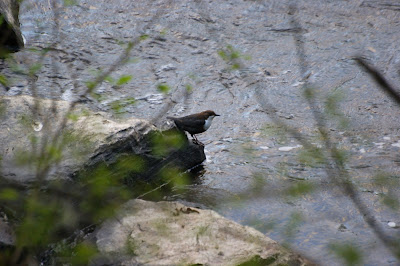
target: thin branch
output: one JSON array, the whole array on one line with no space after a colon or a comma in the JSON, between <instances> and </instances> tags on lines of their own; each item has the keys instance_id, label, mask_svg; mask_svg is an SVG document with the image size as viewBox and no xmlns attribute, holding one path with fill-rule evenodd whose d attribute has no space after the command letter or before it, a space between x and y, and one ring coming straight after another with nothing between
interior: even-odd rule
<instances>
[{"instance_id":1,"label":"thin branch","mask_svg":"<svg viewBox=\"0 0 400 266\"><path fill-rule=\"evenodd\" d=\"M338 149L334 143L326 127L326 119L316 106L315 97L311 96L306 98L308 101L318 128L323 138L326 151L329 153L327 158L333 167L324 167L329 179L340 187L352 201L353 203L362 215L365 221L388 250L400 261L400 245L396 241L392 239L385 233L368 207L362 200L357 190L351 182L351 178L344 166L344 162L338 157ZM306 73L308 66L305 57L304 41L300 31L296 31L294 35L296 47L296 51L299 63L300 73L302 76ZM365 68L372 73L374 78L381 86L386 88L390 93L394 92L386 80L382 76L377 74L377 72L372 70L360 57L359 63ZM301 28L301 26L293 15L291 22L293 28ZM289 14L295 14L297 9L294 3L289 6ZM303 88L310 89L307 83L306 83Z\"/></svg>"},{"instance_id":2,"label":"thin branch","mask_svg":"<svg viewBox=\"0 0 400 266\"><path fill-rule=\"evenodd\" d=\"M358 56L353 59L358 63L358 65L364 70L371 75L371 76L384 92L386 92L399 106L400 104L400 94L399 90L394 88L386 79L377 69L378 68L374 67L367 63L367 61L360 56Z\"/></svg>"}]
</instances>

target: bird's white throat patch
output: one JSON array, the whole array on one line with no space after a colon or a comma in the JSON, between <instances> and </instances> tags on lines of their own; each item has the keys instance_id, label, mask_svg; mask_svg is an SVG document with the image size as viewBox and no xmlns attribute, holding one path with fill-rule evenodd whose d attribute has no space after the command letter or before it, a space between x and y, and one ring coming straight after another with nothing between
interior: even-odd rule
<instances>
[{"instance_id":1,"label":"bird's white throat patch","mask_svg":"<svg viewBox=\"0 0 400 266\"><path fill-rule=\"evenodd\" d=\"M215 116L209 116L208 119L205 120L204 129L206 130L210 127Z\"/></svg>"}]
</instances>

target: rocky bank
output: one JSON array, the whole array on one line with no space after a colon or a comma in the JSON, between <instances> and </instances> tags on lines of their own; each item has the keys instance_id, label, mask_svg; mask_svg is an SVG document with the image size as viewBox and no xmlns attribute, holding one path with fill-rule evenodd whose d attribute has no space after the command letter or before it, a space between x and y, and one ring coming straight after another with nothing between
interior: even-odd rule
<instances>
[{"instance_id":1,"label":"rocky bank","mask_svg":"<svg viewBox=\"0 0 400 266\"><path fill-rule=\"evenodd\" d=\"M171 134L163 133L147 121L133 118L120 121L115 121L107 114L103 112L92 112L84 106L78 104L71 109L72 102L36 98L29 96L15 96L13 97L1 97L2 117L0 124L0 147L2 159L1 164L2 176L16 181L25 182L33 181L41 169L36 163L40 160L41 156L48 156L49 166L44 175L47 179L58 179L73 178L85 172L90 172L101 164L104 164L111 168L119 161L130 158L132 163L136 159L141 162L140 171L134 170L125 172L126 178L130 183L134 183L136 179L147 181L156 181L159 176L160 171L166 167L175 167L184 171L198 165L205 160L204 147L190 142L185 138L175 146L170 146L164 153L157 153L154 142L156 138L160 143L167 142L167 138L171 138ZM60 154L50 154L53 149ZM43 148L45 153L41 155Z\"/></svg>"},{"instance_id":2,"label":"rocky bank","mask_svg":"<svg viewBox=\"0 0 400 266\"><path fill-rule=\"evenodd\" d=\"M123 205L119 213L116 217L106 221L96 233L96 243L102 255L92 261L92 265L106 265L110 264L129 265L300 265L313 265L311 262L283 248L278 244L253 228L240 225L223 217L211 210L203 210L174 202L151 202L140 200L132 200Z\"/></svg>"}]
</instances>

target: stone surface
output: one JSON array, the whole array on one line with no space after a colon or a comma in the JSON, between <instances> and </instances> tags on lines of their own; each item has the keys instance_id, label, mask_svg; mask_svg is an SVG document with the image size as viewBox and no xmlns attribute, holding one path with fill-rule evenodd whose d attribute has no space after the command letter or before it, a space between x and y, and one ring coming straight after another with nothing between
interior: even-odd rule
<instances>
[{"instance_id":1,"label":"stone surface","mask_svg":"<svg viewBox=\"0 0 400 266\"><path fill-rule=\"evenodd\" d=\"M37 169L37 155L41 150L41 146L46 143L44 150L48 155L51 150L54 154L51 158L53 163L46 176L49 179L74 177L83 170L92 170L101 163L105 163L110 167L121 158L125 158L133 155L140 157L142 170L131 175L131 179L140 178L148 181L154 180L161 169L168 166L175 166L185 170L200 164L205 158L204 147L192 144L187 141L182 143L180 147L170 148L162 154L158 154L153 151L153 142L154 136L161 138L167 135L162 133L147 121L133 118L115 121L108 115L102 112L93 113L79 104L69 116L63 129L62 127L63 120L70 106L70 102L35 98L28 96L16 96L14 97L2 97L0 101L2 108L2 115L0 121L0 149L2 158L1 167L3 177L21 181L31 181L35 178ZM131 172L124 172L129 176Z\"/></svg>"},{"instance_id":2,"label":"stone surface","mask_svg":"<svg viewBox=\"0 0 400 266\"><path fill-rule=\"evenodd\" d=\"M9 246L13 246L15 243L15 235L13 231L9 225L1 219L0 220L0 250L2 247Z\"/></svg>"},{"instance_id":3,"label":"stone surface","mask_svg":"<svg viewBox=\"0 0 400 266\"><path fill-rule=\"evenodd\" d=\"M0 14L5 20L1 22L0 29L0 49L5 48L10 51L16 51L24 47L23 38L20 29L20 25L18 16L19 14L19 9L20 1L16 0L2 0L0 3Z\"/></svg>"},{"instance_id":4,"label":"stone surface","mask_svg":"<svg viewBox=\"0 0 400 266\"><path fill-rule=\"evenodd\" d=\"M245 262L257 260L264 263L258 265L312 265L307 260L281 247L275 242L253 228L240 225L223 217L211 210L204 210L185 206L176 202L152 202L140 200L131 200L124 205L116 217L104 222L96 234L97 246L103 256L107 258L109 264L130 265L190 265L194 264L211 265L238 265ZM97 264L95 259L92 264Z\"/></svg>"}]
</instances>

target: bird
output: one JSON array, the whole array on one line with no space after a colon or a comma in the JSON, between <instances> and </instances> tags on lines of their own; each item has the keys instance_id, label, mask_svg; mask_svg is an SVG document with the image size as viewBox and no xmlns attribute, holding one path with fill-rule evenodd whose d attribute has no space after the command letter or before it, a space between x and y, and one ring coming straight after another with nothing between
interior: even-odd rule
<instances>
[{"instance_id":1,"label":"bird","mask_svg":"<svg viewBox=\"0 0 400 266\"><path fill-rule=\"evenodd\" d=\"M205 132L211 125L213 120L216 116L220 116L211 110L207 110L202 112L182 117L172 117L168 116L167 119L173 120L176 126L179 130L188 132L193 138L193 143L203 145L197 138L195 135L201 133Z\"/></svg>"}]
</instances>

